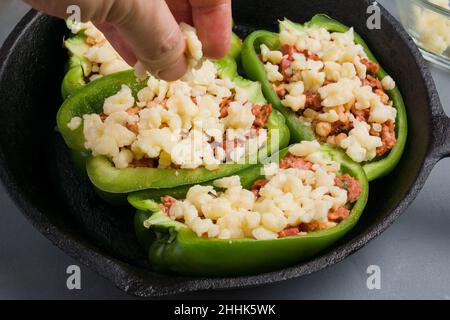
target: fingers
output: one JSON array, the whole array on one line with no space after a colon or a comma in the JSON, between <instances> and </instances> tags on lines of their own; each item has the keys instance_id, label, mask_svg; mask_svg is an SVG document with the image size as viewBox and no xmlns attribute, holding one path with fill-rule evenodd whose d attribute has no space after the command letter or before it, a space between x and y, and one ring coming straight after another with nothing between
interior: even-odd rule
<instances>
[{"instance_id":1,"label":"fingers","mask_svg":"<svg viewBox=\"0 0 450 320\"><path fill-rule=\"evenodd\" d=\"M232 17L231 4L231 0L189 0L192 7L192 13L193 21L200 39L203 45L203 52L207 57L216 59L221 58L227 54L229 50L231 42Z\"/></svg>"},{"instance_id":2,"label":"fingers","mask_svg":"<svg viewBox=\"0 0 450 320\"><path fill-rule=\"evenodd\" d=\"M169 8L170 5L179 20L190 22L189 10L191 6L193 23L203 44L204 55L211 58L221 58L227 54L231 43L231 0L188 0L168 0L168 4L164 0L95 0L25 0L36 9L64 18L68 15L66 11L69 5L78 5L81 10L81 17L83 21L91 20L100 26L105 24L114 25L115 29L104 27L108 38L111 38L113 46L121 53L128 62L139 60L153 74L167 80L176 80L186 72L187 62L184 55L185 41L176 21Z\"/></svg>"},{"instance_id":3,"label":"fingers","mask_svg":"<svg viewBox=\"0 0 450 320\"><path fill-rule=\"evenodd\" d=\"M133 3L133 6L126 8L129 10L125 16L118 15L116 19L109 20L127 40L138 60L154 75L166 80L175 80L183 76L187 69L187 62L184 54L185 48L185 42L184 37L176 21L164 0L136 0L132 1L129 0L125 1L116 1L122 6L126 3Z\"/></svg>"},{"instance_id":4,"label":"fingers","mask_svg":"<svg viewBox=\"0 0 450 320\"><path fill-rule=\"evenodd\" d=\"M179 23L183 22L193 26L192 12L192 8L189 2L189 0L166 0L166 2L170 10L178 23Z\"/></svg>"},{"instance_id":5,"label":"fingers","mask_svg":"<svg viewBox=\"0 0 450 320\"><path fill-rule=\"evenodd\" d=\"M137 62L137 59L132 49L129 45L127 41L119 31L112 25L108 23L95 23L96 27L102 32L111 44L120 55L130 66L134 66Z\"/></svg>"},{"instance_id":6,"label":"fingers","mask_svg":"<svg viewBox=\"0 0 450 320\"><path fill-rule=\"evenodd\" d=\"M67 18L67 8L71 5L76 5L80 7L81 19L85 21L91 20L106 31L106 35L116 49L130 62L139 60L152 74L166 80L175 80L183 76L187 69L187 62L184 54L185 48L185 42L184 37L176 21L164 0L54 0L27 0L25 1L37 9L62 18Z\"/></svg>"}]
</instances>

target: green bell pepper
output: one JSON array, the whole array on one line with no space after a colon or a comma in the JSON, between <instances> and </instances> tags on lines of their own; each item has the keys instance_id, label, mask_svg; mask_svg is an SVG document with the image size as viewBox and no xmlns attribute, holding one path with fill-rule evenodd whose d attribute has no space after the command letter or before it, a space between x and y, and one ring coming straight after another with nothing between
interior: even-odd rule
<instances>
[{"instance_id":1,"label":"green bell pepper","mask_svg":"<svg viewBox=\"0 0 450 320\"><path fill-rule=\"evenodd\" d=\"M91 64L84 54L89 50L89 46L86 42L86 37L84 30L80 30L77 34L71 35L68 39L64 41L64 45L68 51L69 55L69 60L66 66L66 73L61 85L61 93L64 100L89 82L87 78L91 73ZM240 54L242 46L242 40L234 33L232 33L231 46L228 55L237 61L240 59ZM73 22L69 20L66 23L70 29Z\"/></svg>"},{"instance_id":2,"label":"green bell pepper","mask_svg":"<svg viewBox=\"0 0 450 320\"><path fill-rule=\"evenodd\" d=\"M252 33L245 39L241 55L242 64L248 78L261 82L263 93L268 101L285 116L287 124L291 132L291 142L297 142L305 140L315 140L315 135L311 127L306 125L300 121L298 116L291 110L282 105L281 101L268 80L262 63L257 56L261 44L265 44L272 50L278 50L280 47L279 34L267 31L260 30ZM405 106L399 89L397 87L387 92L397 111L396 126L396 134L397 142L394 148L386 156L364 163L363 167L370 181L377 179L391 172L399 162L405 147L407 135L407 119ZM312 20L303 25L286 20L279 23L280 32L287 25L295 28L302 29L306 27L322 27L326 29L330 32L346 32L349 28L337 21L323 14L313 16ZM369 59L373 62L379 64L365 42L359 35L355 33L355 42L363 47ZM387 74L382 68L375 74L378 79L383 79Z\"/></svg>"},{"instance_id":3,"label":"green bell pepper","mask_svg":"<svg viewBox=\"0 0 450 320\"><path fill-rule=\"evenodd\" d=\"M268 139L267 146L260 150L259 154L254 155L244 163L233 163L221 165L218 170L210 171L205 168L199 168L194 170L184 169L136 168L117 169L105 156L85 156L90 153L84 147L83 125L73 131L66 126L75 115L81 117L85 114L100 113L105 99L119 91L123 84L128 85L134 94L146 86L146 82L137 82L133 71L125 71L101 78L84 86L74 94L68 97L61 107L57 115L57 122L59 130L68 146L72 151L72 155L75 159L78 167L83 167L84 160L87 173L91 181L105 200L110 200L105 195L110 194L112 198L135 191L150 189L173 188L182 185L190 185L205 182L236 173L252 166L257 162L258 158L262 158L286 146L289 141L289 131L281 114L275 110L271 114L266 125L268 132ZM249 99L253 102L262 105L266 103L259 83L246 80L237 75L236 63L230 56L215 62L220 77L230 79L247 92ZM273 146L277 147L273 150Z\"/></svg>"},{"instance_id":4,"label":"green bell pepper","mask_svg":"<svg viewBox=\"0 0 450 320\"><path fill-rule=\"evenodd\" d=\"M240 58L242 47L242 40L234 33L232 33L231 44L230 50L228 54L231 57L235 60L239 62Z\"/></svg>"},{"instance_id":5,"label":"green bell pepper","mask_svg":"<svg viewBox=\"0 0 450 320\"><path fill-rule=\"evenodd\" d=\"M63 99L65 99L86 84L86 79L91 73L91 63L84 55L89 50L89 46L86 42L86 36L83 30L81 30L76 34L72 34L69 38L64 41L64 45L69 54L69 60L66 65L66 72L61 85L61 92ZM73 23L72 21L68 20L66 25L70 28Z\"/></svg>"},{"instance_id":6,"label":"green bell pepper","mask_svg":"<svg viewBox=\"0 0 450 320\"><path fill-rule=\"evenodd\" d=\"M211 276L215 277L247 275L267 272L286 267L310 258L330 246L352 229L362 214L368 198L368 180L362 167L347 157L343 152L324 145L321 151L328 156L341 164L341 174L347 173L361 182L362 191L361 195L353 207L349 217L333 228L302 235L280 238L273 240L261 240L247 239L231 240L209 239L199 237L185 225L179 222L171 220L166 214L161 211L158 203L161 196L165 195L163 191L150 195L145 192L139 192L128 195L128 200L137 210L135 217L135 231L139 242L148 253L151 266L155 271L176 273L193 276ZM240 173L243 186L250 189L255 180L261 179L261 166L256 166ZM179 198L185 197L188 187L180 187L173 195ZM286 155L289 149L283 149L278 156L271 157L274 162Z\"/></svg>"}]
</instances>

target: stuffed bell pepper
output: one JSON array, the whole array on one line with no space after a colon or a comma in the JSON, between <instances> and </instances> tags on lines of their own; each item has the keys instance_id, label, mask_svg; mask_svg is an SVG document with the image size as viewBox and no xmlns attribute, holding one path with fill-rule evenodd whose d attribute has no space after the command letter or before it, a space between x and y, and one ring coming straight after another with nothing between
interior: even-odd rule
<instances>
[{"instance_id":1,"label":"stuffed bell pepper","mask_svg":"<svg viewBox=\"0 0 450 320\"><path fill-rule=\"evenodd\" d=\"M289 133L284 117L265 100L259 83L246 80L237 75L236 62L230 57L215 61L203 59L201 44L196 35L194 28L184 25L191 68L181 81L168 82L151 77L144 81L137 81L133 71L125 71L102 77L84 86L68 97L58 112L57 119L58 128L80 168L85 167L91 182L106 200L123 199L127 193L148 189L174 188L179 186L200 183L233 174L255 165L261 159L288 145Z\"/></svg>"},{"instance_id":2,"label":"stuffed bell pepper","mask_svg":"<svg viewBox=\"0 0 450 320\"><path fill-rule=\"evenodd\" d=\"M395 167L400 159L404 149L407 133L407 124L405 108L401 95L394 81L381 67L362 39L354 30L324 15L316 15L311 21L302 25L286 20L279 22L279 33L264 31L255 31L245 39L241 56L244 70L250 79L260 81L266 99L285 116L294 142L315 139L343 149L349 157L362 165L370 181L385 175Z\"/></svg>"},{"instance_id":3,"label":"stuffed bell pepper","mask_svg":"<svg viewBox=\"0 0 450 320\"><path fill-rule=\"evenodd\" d=\"M274 155L263 165L253 167L236 175L219 179L212 184L183 187L171 195L164 195L164 189L149 196L148 192L139 192L128 195L128 201L138 210L135 216L135 231L141 245L147 250L151 266L157 271L197 276L235 276L262 273L289 266L313 256L331 245L344 235L356 224L362 213L368 199L368 180L362 167L350 159L341 151L314 141L304 141Z\"/></svg>"},{"instance_id":4,"label":"stuffed bell pepper","mask_svg":"<svg viewBox=\"0 0 450 320\"><path fill-rule=\"evenodd\" d=\"M61 88L62 95L64 99L75 92L84 85L99 78L119 72L132 69L115 50L100 31L91 22L83 23L79 23L69 20L67 25L71 32L70 36L64 41L64 45L68 52L70 57L66 67L66 74L63 80ZM233 33L229 56L235 59L239 58L242 45L242 41L237 35Z\"/></svg>"}]
</instances>

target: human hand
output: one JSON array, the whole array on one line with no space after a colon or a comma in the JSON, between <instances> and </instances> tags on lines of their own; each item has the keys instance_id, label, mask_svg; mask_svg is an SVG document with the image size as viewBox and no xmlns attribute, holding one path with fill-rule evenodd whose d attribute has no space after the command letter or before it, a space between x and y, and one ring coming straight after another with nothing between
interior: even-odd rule
<instances>
[{"instance_id":1,"label":"human hand","mask_svg":"<svg viewBox=\"0 0 450 320\"><path fill-rule=\"evenodd\" d=\"M132 66L139 62L154 75L165 80L175 80L183 76L187 69L187 63L185 55L185 41L182 33L178 25L179 22L185 22L194 26L203 45L203 53L210 58L221 58L228 52L231 40L231 0L97 0L24 0L36 9L61 18L67 18L67 8L72 5L76 5L80 8L82 21L92 21L104 34L121 56Z\"/></svg>"}]
</instances>

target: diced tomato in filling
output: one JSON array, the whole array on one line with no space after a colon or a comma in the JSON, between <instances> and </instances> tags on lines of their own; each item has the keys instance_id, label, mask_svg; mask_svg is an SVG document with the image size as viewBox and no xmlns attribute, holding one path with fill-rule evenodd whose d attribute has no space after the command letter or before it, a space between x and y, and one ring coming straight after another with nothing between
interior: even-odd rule
<instances>
[{"instance_id":1,"label":"diced tomato in filling","mask_svg":"<svg viewBox=\"0 0 450 320\"><path fill-rule=\"evenodd\" d=\"M350 214L350 210L344 207L339 207L338 209L332 210L328 213L328 219L329 221L338 223L346 219Z\"/></svg>"},{"instance_id":2,"label":"diced tomato in filling","mask_svg":"<svg viewBox=\"0 0 450 320\"><path fill-rule=\"evenodd\" d=\"M361 184L359 181L348 174L343 174L345 175L336 176L335 181L336 186L343 189L347 190L348 196L348 203L352 203L356 202L361 194L362 190Z\"/></svg>"},{"instance_id":3,"label":"diced tomato in filling","mask_svg":"<svg viewBox=\"0 0 450 320\"><path fill-rule=\"evenodd\" d=\"M389 120L383 124L382 125L382 129L380 134L383 145L382 146L377 148L377 156L381 156L393 149L396 144L395 127L395 123L391 120Z\"/></svg>"},{"instance_id":4,"label":"diced tomato in filling","mask_svg":"<svg viewBox=\"0 0 450 320\"><path fill-rule=\"evenodd\" d=\"M272 111L272 106L271 104L267 104L262 106L257 105L253 105L252 110L252 112L255 117L254 124L253 122L253 127L256 129L260 129L264 127L265 126Z\"/></svg>"},{"instance_id":5,"label":"diced tomato in filling","mask_svg":"<svg viewBox=\"0 0 450 320\"><path fill-rule=\"evenodd\" d=\"M365 65L366 66L368 71L373 74L377 73L380 69L380 66L378 64L371 61L365 58L363 58L362 60L361 58L361 63Z\"/></svg>"},{"instance_id":6,"label":"diced tomato in filling","mask_svg":"<svg viewBox=\"0 0 450 320\"><path fill-rule=\"evenodd\" d=\"M251 190L258 199L260 196L259 191L270 181L266 179L260 179L256 181L255 182Z\"/></svg>"},{"instance_id":7,"label":"diced tomato in filling","mask_svg":"<svg viewBox=\"0 0 450 320\"><path fill-rule=\"evenodd\" d=\"M300 233L300 229L297 227L289 227L291 228L287 228L277 234L281 238L285 237L294 236Z\"/></svg>"},{"instance_id":8,"label":"diced tomato in filling","mask_svg":"<svg viewBox=\"0 0 450 320\"><path fill-rule=\"evenodd\" d=\"M161 202L160 206L163 212L164 212L167 214L169 213L170 209L172 206L177 200L174 198L170 196L166 196L161 198Z\"/></svg>"},{"instance_id":9,"label":"diced tomato in filling","mask_svg":"<svg viewBox=\"0 0 450 320\"><path fill-rule=\"evenodd\" d=\"M282 169L286 169L293 168L301 170L311 170L313 165L313 163L306 160L304 158L298 157L290 153L288 153L280 162L279 167Z\"/></svg>"}]
</instances>

